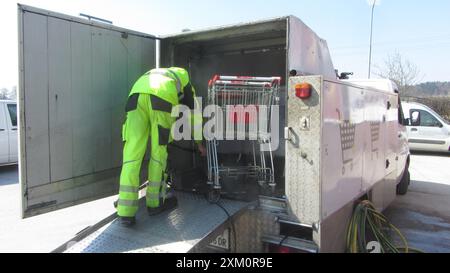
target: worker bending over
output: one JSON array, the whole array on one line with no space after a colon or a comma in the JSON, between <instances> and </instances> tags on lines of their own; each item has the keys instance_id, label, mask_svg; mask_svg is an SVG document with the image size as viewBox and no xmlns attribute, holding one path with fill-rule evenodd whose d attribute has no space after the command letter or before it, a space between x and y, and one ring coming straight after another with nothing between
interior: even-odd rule
<instances>
[{"instance_id":1,"label":"worker bending over","mask_svg":"<svg viewBox=\"0 0 450 273\"><path fill-rule=\"evenodd\" d=\"M188 73L185 69L173 67L171 68L153 69L138 79L131 90L126 107L127 117L122 132L124 144L123 163L120 179L119 199L117 203L117 212L122 224L128 226L135 224L135 218L138 208L138 193L140 184L139 180L141 163L145 154L149 138L150 138L151 157L148 168L148 182L146 197L146 204L149 215L154 215L177 206L177 201L175 196L166 193L167 186L166 181L168 176L166 172L168 155L167 146L172 140L171 128L177 118L171 116L172 108L177 105L182 104L194 109L196 103L195 96L195 90L191 84ZM192 125L197 126L203 122L201 116L192 115ZM201 141L196 140L200 154L205 155L206 151Z\"/></svg>"}]
</instances>

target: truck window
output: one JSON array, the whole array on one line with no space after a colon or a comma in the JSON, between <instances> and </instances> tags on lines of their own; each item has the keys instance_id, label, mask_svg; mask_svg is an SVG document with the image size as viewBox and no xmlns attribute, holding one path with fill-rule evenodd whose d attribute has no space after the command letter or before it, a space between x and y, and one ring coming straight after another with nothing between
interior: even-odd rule
<instances>
[{"instance_id":1,"label":"truck window","mask_svg":"<svg viewBox=\"0 0 450 273\"><path fill-rule=\"evenodd\" d=\"M11 122L13 127L17 127L17 108L16 104L8 104L7 106L8 110L11 120Z\"/></svg>"},{"instance_id":2,"label":"truck window","mask_svg":"<svg viewBox=\"0 0 450 273\"><path fill-rule=\"evenodd\" d=\"M415 126L434 127L438 127L442 126L441 122L428 112L423 110L411 110L411 116L412 114L412 113L417 112L419 113L419 118L418 125L413 125Z\"/></svg>"}]
</instances>

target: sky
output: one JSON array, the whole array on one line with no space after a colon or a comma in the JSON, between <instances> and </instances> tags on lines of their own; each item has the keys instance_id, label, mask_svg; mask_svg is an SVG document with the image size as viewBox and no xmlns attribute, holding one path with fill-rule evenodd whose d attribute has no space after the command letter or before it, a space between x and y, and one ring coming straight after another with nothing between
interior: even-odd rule
<instances>
[{"instance_id":1,"label":"sky","mask_svg":"<svg viewBox=\"0 0 450 273\"><path fill-rule=\"evenodd\" d=\"M355 78L367 78L369 47L371 7L367 0L244 0L229 0L225 1L205 0L109 0L22 0L20 3L75 16L83 13L111 20L115 25L150 34L159 35L177 33L186 28L194 30L288 15L294 15L301 19L321 37L327 40L335 68L341 71L350 71L355 73ZM438 0L379 0L374 13L373 52L373 66L381 66L388 55L398 52L420 68L422 81L450 81L450 1ZM18 57L17 48L17 0L0 0L0 32L2 36L0 43L0 87L10 88L17 84L18 73L17 64Z\"/></svg>"}]
</instances>

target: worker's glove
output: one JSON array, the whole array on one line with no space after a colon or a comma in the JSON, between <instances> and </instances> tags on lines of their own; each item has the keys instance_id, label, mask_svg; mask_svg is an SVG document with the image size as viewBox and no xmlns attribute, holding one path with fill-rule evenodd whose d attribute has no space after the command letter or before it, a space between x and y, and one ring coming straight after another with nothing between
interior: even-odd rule
<instances>
[{"instance_id":1,"label":"worker's glove","mask_svg":"<svg viewBox=\"0 0 450 273\"><path fill-rule=\"evenodd\" d=\"M200 143L196 146L198 146L198 151L199 149L200 154L202 157L206 157L207 153L205 146L201 143Z\"/></svg>"}]
</instances>

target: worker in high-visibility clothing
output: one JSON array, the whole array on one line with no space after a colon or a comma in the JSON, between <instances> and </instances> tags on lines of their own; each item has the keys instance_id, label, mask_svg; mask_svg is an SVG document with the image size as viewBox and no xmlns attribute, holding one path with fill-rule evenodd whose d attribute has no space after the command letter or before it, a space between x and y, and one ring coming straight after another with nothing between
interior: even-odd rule
<instances>
[{"instance_id":1,"label":"worker in high-visibility clothing","mask_svg":"<svg viewBox=\"0 0 450 273\"><path fill-rule=\"evenodd\" d=\"M124 144L123 163L120 179L119 199L117 203L117 212L122 224L127 227L135 224L135 218L138 208L138 191L140 184L139 180L141 163L145 154L149 137L151 144L151 154L148 169L148 183L146 197L146 204L149 215L154 215L177 206L177 201L175 196L166 193L167 189L166 181L167 177L166 171L168 154L167 146L172 140L171 128L177 118L171 116L172 108L180 104L186 105L192 110L198 102L195 98L195 90L191 84L188 72L182 68L172 67L170 68L154 69L148 72L138 79L131 90L126 107L127 117L122 132ZM202 115L191 113L191 129L195 133L194 137L199 151L203 157L207 152L201 142L203 132L197 128L202 125Z\"/></svg>"}]
</instances>

